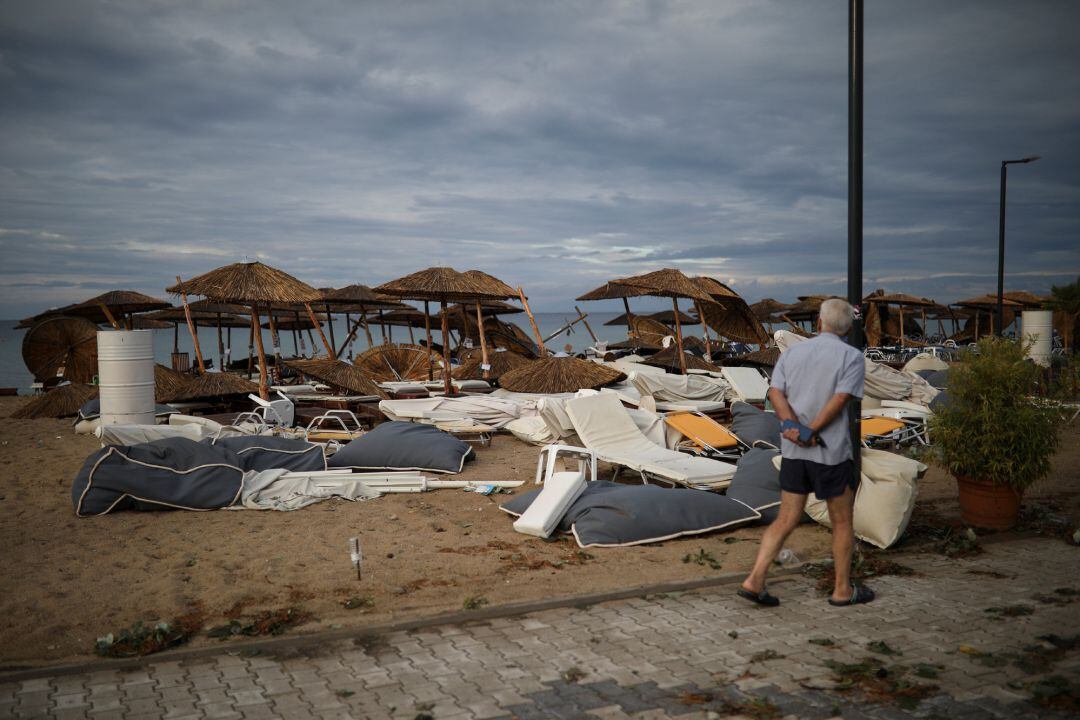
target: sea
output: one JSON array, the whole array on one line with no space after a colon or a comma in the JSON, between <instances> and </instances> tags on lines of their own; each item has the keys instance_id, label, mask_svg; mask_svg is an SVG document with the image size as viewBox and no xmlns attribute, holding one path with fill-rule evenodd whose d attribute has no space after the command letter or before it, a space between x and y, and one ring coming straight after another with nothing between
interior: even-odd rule
<instances>
[{"instance_id":1,"label":"sea","mask_svg":"<svg viewBox=\"0 0 1080 720\"><path fill-rule=\"evenodd\" d=\"M0 387L17 387L21 395L29 392L34 379L22 360L22 343L26 330L14 328L18 320L0 320ZM586 320L599 341L616 342L626 338L626 326L609 326L604 324L622 314L613 312L588 313ZM592 338L581 322L545 344L551 349L560 351L568 343L576 353L594 344ZM577 317L577 312L543 312L535 315L539 329L544 337L548 337ZM153 330L156 361L170 367L175 333L172 329ZM199 343L205 359L213 359L217 366L217 329L212 327L198 329ZM232 329L231 356L233 360L247 356L249 329ZM186 325L180 325L179 350L189 353L192 365L196 362L191 338ZM281 330L279 333L282 355L295 356L293 332ZM393 342L409 342L409 328L386 326ZM501 316L502 320L515 323L533 338L533 332L526 316ZM348 333L343 316L334 320L334 333L337 343L341 343ZM359 354L369 347L361 330L352 347L353 354ZM263 330L265 351L272 354L272 340L269 330ZM375 343L382 341L378 326L373 321L370 325ZM700 325L686 327L687 335L700 335ZM309 357L313 350L305 332L303 342ZM421 340L424 331L413 329L415 340ZM434 342L441 342L435 325L432 329ZM317 347L321 347L317 333L313 332ZM226 328L226 346L230 345ZM330 331L323 325L328 337Z\"/></svg>"}]
</instances>

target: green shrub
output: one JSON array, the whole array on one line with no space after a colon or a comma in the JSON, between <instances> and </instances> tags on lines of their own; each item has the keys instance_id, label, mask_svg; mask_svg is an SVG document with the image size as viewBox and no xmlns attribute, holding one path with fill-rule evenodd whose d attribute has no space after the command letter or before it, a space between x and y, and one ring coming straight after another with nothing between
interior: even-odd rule
<instances>
[{"instance_id":1,"label":"green shrub","mask_svg":"<svg viewBox=\"0 0 1080 720\"><path fill-rule=\"evenodd\" d=\"M1032 401L1031 397L1040 373L1038 366L1026 360L1023 345L991 336L980 341L976 352L964 352L959 365L950 370L947 406L937 410L930 427L938 459L952 474L1009 486L1021 493L1049 473L1051 458L1058 444L1059 414L1053 409Z\"/></svg>"}]
</instances>

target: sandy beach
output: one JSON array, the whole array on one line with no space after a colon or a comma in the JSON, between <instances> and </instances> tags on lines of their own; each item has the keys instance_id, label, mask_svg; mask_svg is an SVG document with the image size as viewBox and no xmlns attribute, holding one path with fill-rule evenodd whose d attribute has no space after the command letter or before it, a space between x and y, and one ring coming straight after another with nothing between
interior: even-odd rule
<instances>
[{"instance_id":1,"label":"sandy beach","mask_svg":"<svg viewBox=\"0 0 1080 720\"><path fill-rule=\"evenodd\" d=\"M67 420L13 421L6 416L27 398L0 399L0 538L7 562L0 586L0 631L7 640L0 651L0 664L7 669L91 659L95 638L133 625L199 611L208 627L265 610L302 605L314 619L290 632L302 633L460 610L469 597L495 604L593 592L749 569L763 529L755 527L665 542L661 545L580 551L570 538L548 543L513 532L510 517L497 508L508 496L485 496L452 490L415 495L393 495L361 503L329 501L292 513L245 511L122 513L87 520L74 517L70 499L71 481L84 459L99 446L95 438L75 435ZM500 434L459 477L471 480L506 479L532 480L538 449ZM1031 493L1030 498L1057 498L1075 522L1080 517L1075 468L1080 461L1080 424L1065 429L1053 473ZM931 468L920 487L920 503L948 516L956 514L955 483L938 468ZM828 556L829 531L809 523L797 529L788 545L802 560ZM366 559L363 581L357 581L348 557L347 538L360 536ZM703 549L719 560L720 570L681 560ZM370 598L371 607L347 610L343 603L353 597ZM195 644L218 643L200 635Z\"/></svg>"}]
</instances>

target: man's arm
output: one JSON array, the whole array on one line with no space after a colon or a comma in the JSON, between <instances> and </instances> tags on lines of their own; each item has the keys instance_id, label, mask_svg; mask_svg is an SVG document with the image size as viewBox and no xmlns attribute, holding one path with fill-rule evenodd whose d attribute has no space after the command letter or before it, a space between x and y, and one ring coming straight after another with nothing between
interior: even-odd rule
<instances>
[{"instance_id":1,"label":"man's arm","mask_svg":"<svg viewBox=\"0 0 1080 720\"><path fill-rule=\"evenodd\" d=\"M827 402L820 412L808 426L813 432L818 433L827 426L838 416L852 396L844 392L837 392Z\"/></svg>"},{"instance_id":2,"label":"man's arm","mask_svg":"<svg viewBox=\"0 0 1080 720\"><path fill-rule=\"evenodd\" d=\"M799 422L784 393L776 387L771 387L768 393L768 397L775 411L776 415L781 422L790 420L797 423ZM792 428L781 433L783 437L794 443L802 444L799 440L799 430Z\"/></svg>"}]
</instances>

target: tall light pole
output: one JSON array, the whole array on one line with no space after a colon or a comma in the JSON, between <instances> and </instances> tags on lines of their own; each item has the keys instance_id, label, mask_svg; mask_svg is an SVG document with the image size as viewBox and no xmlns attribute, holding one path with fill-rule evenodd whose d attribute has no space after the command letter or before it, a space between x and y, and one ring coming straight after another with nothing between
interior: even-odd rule
<instances>
[{"instance_id":1,"label":"tall light pole","mask_svg":"<svg viewBox=\"0 0 1080 720\"><path fill-rule=\"evenodd\" d=\"M848 99L848 262L847 292L849 304L858 309L862 301L863 245L863 29L864 25L863 0L849 0L848 48L849 52ZM859 450L861 443L860 423L861 401L853 397L848 410L855 478L860 477L861 457ZM861 312L858 312L848 337L848 342L862 352L864 344Z\"/></svg>"},{"instance_id":2,"label":"tall light pole","mask_svg":"<svg viewBox=\"0 0 1080 720\"><path fill-rule=\"evenodd\" d=\"M997 322L996 333L999 336L1003 335L1004 326L1003 319L1003 295L1004 273L1005 237L1005 217L1007 174L1007 166L1011 164L1025 164L1038 160L1041 156L1030 156L1016 160L1006 160L1001 162L1000 177L999 226L999 236L996 317Z\"/></svg>"}]
</instances>

